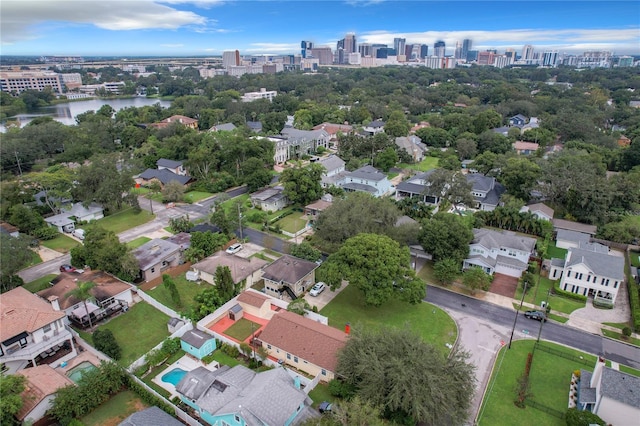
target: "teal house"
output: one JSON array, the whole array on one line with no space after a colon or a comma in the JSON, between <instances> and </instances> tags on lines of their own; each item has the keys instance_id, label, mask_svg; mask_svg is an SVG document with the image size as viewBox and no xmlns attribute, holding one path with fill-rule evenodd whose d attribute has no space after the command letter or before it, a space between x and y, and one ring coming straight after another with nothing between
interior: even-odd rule
<instances>
[{"instance_id":1,"label":"teal house","mask_svg":"<svg viewBox=\"0 0 640 426\"><path fill-rule=\"evenodd\" d=\"M300 382L292 377L285 368L281 367L257 373L242 365L232 367L224 366L212 371L199 367L187 373L175 388L182 401L197 411L198 415L210 425L219 426L223 425L234 426L284 426L297 425L310 418L318 416L316 412L310 407L311 401L304 391L300 389Z\"/></svg>"},{"instance_id":2,"label":"teal house","mask_svg":"<svg viewBox=\"0 0 640 426\"><path fill-rule=\"evenodd\" d=\"M185 332L181 338L181 348L189 354L199 359L201 359L213 352L216 348L216 342L214 337L200 330L195 329Z\"/></svg>"}]
</instances>

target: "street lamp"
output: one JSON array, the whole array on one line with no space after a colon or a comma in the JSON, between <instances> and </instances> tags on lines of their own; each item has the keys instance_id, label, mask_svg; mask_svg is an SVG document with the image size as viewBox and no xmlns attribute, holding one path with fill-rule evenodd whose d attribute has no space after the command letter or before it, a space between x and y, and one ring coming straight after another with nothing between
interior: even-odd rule
<instances>
[{"instance_id":1,"label":"street lamp","mask_svg":"<svg viewBox=\"0 0 640 426\"><path fill-rule=\"evenodd\" d=\"M524 281L524 288L520 303L520 305L517 311L516 311L513 325L510 338L509 340L508 349L510 349L514 334L517 321L519 312L521 310L526 292L527 287L527 283L528 282Z\"/></svg>"}]
</instances>

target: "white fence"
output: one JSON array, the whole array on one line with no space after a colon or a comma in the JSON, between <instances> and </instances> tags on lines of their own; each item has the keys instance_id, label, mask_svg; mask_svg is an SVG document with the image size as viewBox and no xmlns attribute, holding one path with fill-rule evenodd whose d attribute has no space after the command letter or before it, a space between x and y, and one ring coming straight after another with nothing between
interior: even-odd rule
<instances>
[{"instance_id":1,"label":"white fence","mask_svg":"<svg viewBox=\"0 0 640 426\"><path fill-rule=\"evenodd\" d=\"M137 293L143 300L162 312L171 317L182 318L180 314L157 301L152 297L147 294L141 289L137 289Z\"/></svg>"},{"instance_id":2,"label":"white fence","mask_svg":"<svg viewBox=\"0 0 640 426\"><path fill-rule=\"evenodd\" d=\"M194 329L191 322L188 322L179 329L169 336L169 338L181 337L186 331ZM129 372L133 372L137 368L145 363L146 354L132 363L127 369ZM157 345L153 348L147 352L148 353L161 348L164 342L164 340Z\"/></svg>"}]
</instances>

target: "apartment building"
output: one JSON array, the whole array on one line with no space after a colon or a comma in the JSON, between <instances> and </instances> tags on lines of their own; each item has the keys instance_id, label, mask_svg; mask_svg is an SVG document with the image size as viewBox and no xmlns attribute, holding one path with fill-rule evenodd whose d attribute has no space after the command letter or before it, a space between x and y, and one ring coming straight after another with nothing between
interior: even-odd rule
<instances>
[{"instance_id":1,"label":"apartment building","mask_svg":"<svg viewBox=\"0 0 640 426\"><path fill-rule=\"evenodd\" d=\"M49 72L44 72L27 71L23 72L0 72L0 91L8 93L12 93L19 94L27 90L44 91L48 86L56 93L62 93L63 89L60 74Z\"/></svg>"}]
</instances>

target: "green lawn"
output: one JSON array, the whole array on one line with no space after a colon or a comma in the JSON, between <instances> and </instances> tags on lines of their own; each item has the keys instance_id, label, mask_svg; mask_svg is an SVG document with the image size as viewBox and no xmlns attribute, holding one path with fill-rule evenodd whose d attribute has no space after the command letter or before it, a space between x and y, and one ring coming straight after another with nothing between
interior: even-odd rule
<instances>
[{"instance_id":1,"label":"green lawn","mask_svg":"<svg viewBox=\"0 0 640 426\"><path fill-rule=\"evenodd\" d=\"M50 240L44 240L40 241L41 245L50 249L63 253L67 253L74 247L75 247L81 244L72 238L66 235L62 234L58 234L56 237Z\"/></svg>"},{"instance_id":2,"label":"green lawn","mask_svg":"<svg viewBox=\"0 0 640 426\"><path fill-rule=\"evenodd\" d=\"M89 426L116 425L120 423L126 418L132 414L148 407L148 404L144 403L135 393L129 390L125 390L113 396L106 402L85 416L81 418L82 425Z\"/></svg>"},{"instance_id":3,"label":"green lawn","mask_svg":"<svg viewBox=\"0 0 640 426\"><path fill-rule=\"evenodd\" d=\"M320 403L326 401L333 402L336 398L330 393L328 388L328 384L319 383L313 390L309 392L309 396L313 401L313 407L317 408Z\"/></svg>"},{"instance_id":4,"label":"green lawn","mask_svg":"<svg viewBox=\"0 0 640 426\"><path fill-rule=\"evenodd\" d=\"M575 310L585 307L585 303L563 297L556 295L547 296L549 289L553 287L554 281L544 277L541 277L538 285L527 292L524 301L539 306L543 300L548 302L553 310L569 314ZM520 300L522 296L522 289L519 285L513 298Z\"/></svg>"},{"instance_id":5,"label":"green lawn","mask_svg":"<svg viewBox=\"0 0 640 426\"><path fill-rule=\"evenodd\" d=\"M393 300L379 307L365 306L362 292L350 284L319 312L329 318L329 325L342 330L347 322L353 326L374 327L390 326L400 328L408 327L421 336L426 341L431 343L445 354L450 352L445 343L453 344L457 336L457 329L454 321L442 310L428 303L421 303L413 305L397 300Z\"/></svg>"},{"instance_id":6,"label":"green lawn","mask_svg":"<svg viewBox=\"0 0 640 426\"><path fill-rule=\"evenodd\" d=\"M619 367L620 371L639 377L640 377L640 370L637 370L627 366L621 364Z\"/></svg>"},{"instance_id":7,"label":"green lawn","mask_svg":"<svg viewBox=\"0 0 640 426\"><path fill-rule=\"evenodd\" d=\"M117 362L123 366L127 366L150 350L169 336L167 325L169 317L145 302L139 302L132 306L127 313L118 316L107 323L98 327L100 329L110 329L122 350L122 358ZM91 338L87 342L92 343Z\"/></svg>"},{"instance_id":8,"label":"green lawn","mask_svg":"<svg viewBox=\"0 0 640 426\"><path fill-rule=\"evenodd\" d=\"M548 313L548 318L556 321L562 323L566 323L568 320L568 318L550 313L549 315Z\"/></svg>"},{"instance_id":9,"label":"green lawn","mask_svg":"<svg viewBox=\"0 0 640 426\"><path fill-rule=\"evenodd\" d=\"M307 221L302 217L302 213L295 213L287 216L274 223L280 225L281 229L291 233L294 233L301 230L305 228Z\"/></svg>"},{"instance_id":10,"label":"green lawn","mask_svg":"<svg viewBox=\"0 0 640 426\"><path fill-rule=\"evenodd\" d=\"M603 325L605 325L620 329L621 330L625 328L626 327L630 327L630 324L628 323L618 323L604 322Z\"/></svg>"},{"instance_id":11,"label":"green lawn","mask_svg":"<svg viewBox=\"0 0 640 426\"><path fill-rule=\"evenodd\" d=\"M250 198L250 194L242 194L242 195L227 200L220 204L225 210L228 213L230 213L232 208L233 208L239 200L242 204L244 206L249 198Z\"/></svg>"},{"instance_id":12,"label":"green lawn","mask_svg":"<svg viewBox=\"0 0 640 426\"><path fill-rule=\"evenodd\" d=\"M241 363L242 362L237 359L233 358L221 351L222 350L216 349L218 350L215 350L211 357L214 360L218 362L221 366L224 365L231 367L241 364Z\"/></svg>"},{"instance_id":13,"label":"green lawn","mask_svg":"<svg viewBox=\"0 0 640 426\"><path fill-rule=\"evenodd\" d=\"M433 270L434 264L430 261L426 261L424 265L418 273L417 276L421 279L427 283L432 285L437 283L434 274L434 268Z\"/></svg>"},{"instance_id":14,"label":"green lawn","mask_svg":"<svg viewBox=\"0 0 640 426\"><path fill-rule=\"evenodd\" d=\"M496 366L484 400L479 420L479 425L496 425L500 424L526 426L565 426L565 421L544 412L528 406L523 409L514 406L516 380L523 374L528 353L532 351L535 341L531 340L514 341L510 350L504 346L496 359ZM539 350L535 351L530 373L530 385L531 399L546 406L562 412L567 410L569 386L572 372L577 369L592 370L596 357L547 342L542 342L543 345L577 356L581 356L589 361L590 366Z\"/></svg>"},{"instance_id":15,"label":"green lawn","mask_svg":"<svg viewBox=\"0 0 640 426\"><path fill-rule=\"evenodd\" d=\"M184 197L185 202L190 203L194 203L202 200L209 197L213 196L214 194L206 192L194 191L192 191L185 194Z\"/></svg>"},{"instance_id":16,"label":"green lawn","mask_svg":"<svg viewBox=\"0 0 640 426\"><path fill-rule=\"evenodd\" d=\"M555 242L551 241L549 245L546 258L548 259L555 258L565 259L568 252L567 249L559 248L556 246Z\"/></svg>"},{"instance_id":17,"label":"green lawn","mask_svg":"<svg viewBox=\"0 0 640 426\"><path fill-rule=\"evenodd\" d=\"M162 304L174 310L179 311L183 310L188 307L192 306L194 302L194 298L211 284L204 282L201 284L186 280L185 273L173 278L173 280L180 295L182 306L176 306L172 299L168 290L161 284L146 293Z\"/></svg>"},{"instance_id":18,"label":"green lawn","mask_svg":"<svg viewBox=\"0 0 640 426\"><path fill-rule=\"evenodd\" d=\"M140 212L136 213L133 208L129 208L108 216L83 227L86 228L90 228L94 223L107 230L111 230L117 234L124 231L148 222L154 219L154 215L145 210L141 210Z\"/></svg>"},{"instance_id":19,"label":"green lawn","mask_svg":"<svg viewBox=\"0 0 640 426\"><path fill-rule=\"evenodd\" d=\"M253 322L244 318L238 320L223 333L241 342L248 338L251 334L253 332L257 331L260 327L260 325Z\"/></svg>"},{"instance_id":20,"label":"green lawn","mask_svg":"<svg viewBox=\"0 0 640 426\"><path fill-rule=\"evenodd\" d=\"M424 172L435 168L438 166L439 158L427 156L422 162L415 164L402 163L397 167L403 168L412 169Z\"/></svg>"},{"instance_id":21,"label":"green lawn","mask_svg":"<svg viewBox=\"0 0 640 426\"><path fill-rule=\"evenodd\" d=\"M32 257L31 258L27 266L25 267L29 267L42 263L42 260L38 253L32 250L31 251L30 256Z\"/></svg>"},{"instance_id":22,"label":"green lawn","mask_svg":"<svg viewBox=\"0 0 640 426\"><path fill-rule=\"evenodd\" d=\"M603 335L607 337L619 340L636 346L640 346L640 339L635 338L631 337L625 338L621 333L612 331L605 329L601 329Z\"/></svg>"},{"instance_id":23,"label":"green lawn","mask_svg":"<svg viewBox=\"0 0 640 426\"><path fill-rule=\"evenodd\" d=\"M55 274L50 274L45 276L28 283L24 284L23 287L33 293L40 291L49 287L52 280L58 276Z\"/></svg>"},{"instance_id":24,"label":"green lawn","mask_svg":"<svg viewBox=\"0 0 640 426\"><path fill-rule=\"evenodd\" d=\"M128 247L133 250L152 240L150 238L142 236L135 239L127 243L126 242L127 248Z\"/></svg>"},{"instance_id":25,"label":"green lawn","mask_svg":"<svg viewBox=\"0 0 640 426\"><path fill-rule=\"evenodd\" d=\"M640 267L640 253L635 251L630 251L629 256L630 254L631 265L635 267Z\"/></svg>"}]
</instances>

